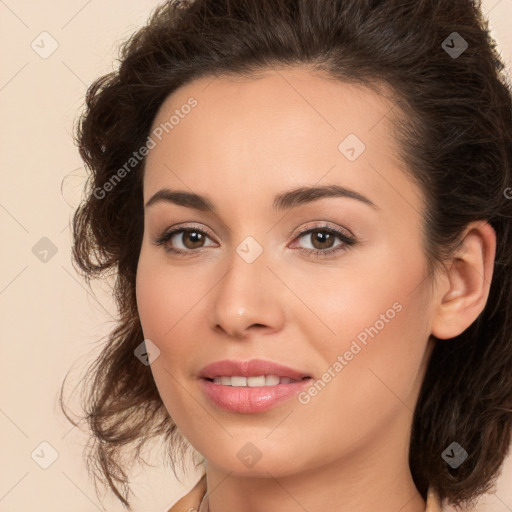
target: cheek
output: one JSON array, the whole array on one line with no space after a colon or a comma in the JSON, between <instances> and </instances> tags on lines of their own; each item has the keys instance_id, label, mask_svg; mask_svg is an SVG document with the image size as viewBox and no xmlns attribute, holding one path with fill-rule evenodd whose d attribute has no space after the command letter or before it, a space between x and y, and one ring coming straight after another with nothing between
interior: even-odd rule
<instances>
[{"instance_id":1,"label":"cheek","mask_svg":"<svg viewBox=\"0 0 512 512\"><path fill-rule=\"evenodd\" d=\"M154 253L146 254L142 250L137 271L136 290L137 305L144 336L155 344L160 351L159 357L150 365L162 398L175 401L182 393L181 382L191 377L191 360L195 354L205 353L204 337L199 334L204 327L204 315L205 297L213 285L211 277L200 273L196 267L189 266L173 267L165 263L159 255Z\"/></svg>"},{"instance_id":2,"label":"cheek","mask_svg":"<svg viewBox=\"0 0 512 512\"><path fill-rule=\"evenodd\" d=\"M180 418L187 405L183 400L180 383L183 379L181 372L185 369L192 350L191 343L193 338L187 337L183 343L183 329L187 324L187 312L196 301L189 296L194 294L194 286L182 287L182 279L179 272L170 272L168 267L147 259L141 254L137 275L136 297L139 316L145 339L151 340L158 348L160 352L158 356L150 365L154 380L165 407L173 419Z\"/></svg>"},{"instance_id":3,"label":"cheek","mask_svg":"<svg viewBox=\"0 0 512 512\"><path fill-rule=\"evenodd\" d=\"M410 292L422 281L422 259L403 261L401 265L387 263L396 256L383 250L378 253L373 252L366 262L363 258L348 262L345 267L322 269L305 277L299 272L290 271L286 276L286 281L294 283L294 293L304 301L295 301L297 305L293 313L293 322L299 324L301 332L308 333L308 337L322 354L331 355L335 349L337 354L350 348L351 341L357 339L362 343L375 338L393 339L395 343L400 344L403 336L396 336L395 329L401 330L406 317L415 316L414 311L423 307L423 301L418 299L418 295ZM388 349L390 343L385 343Z\"/></svg>"},{"instance_id":4,"label":"cheek","mask_svg":"<svg viewBox=\"0 0 512 512\"><path fill-rule=\"evenodd\" d=\"M184 337L183 328L187 326L186 315L197 301L197 287L187 284L187 280L183 278L183 271L171 272L167 266L148 258L141 252L137 273L136 290L137 306L145 339L150 339L159 349L160 353L150 366L154 380L165 407L174 422L180 427L188 431L188 422L193 421L194 412L190 410L189 396L183 393L182 372L190 356L193 337ZM184 338L186 342L175 342Z\"/></svg>"},{"instance_id":5,"label":"cheek","mask_svg":"<svg viewBox=\"0 0 512 512\"><path fill-rule=\"evenodd\" d=\"M200 286L201 280L197 275L197 270L193 271L185 267L173 268L163 262L161 256L152 254L147 256L143 250L140 257L137 271L136 294L138 311L145 337L151 339L158 345L170 343L176 330L186 321L186 316L205 293L204 287ZM162 346L158 347L163 350Z\"/></svg>"},{"instance_id":6,"label":"cheek","mask_svg":"<svg viewBox=\"0 0 512 512\"><path fill-rule=\"evenodd\" d=\"M374 315L370 315L367 324L354 336L341 338L335 350L331 351L329 361L336 362L341 355L341 362L334 369L335 376L319 395L317 414L321 415L326 408L330 411L330 420L355 446L359 442L363 444L386 429L386 425L409 418L414 409L423 375L422 365L426 342L420 338L426 327L419 321L421 310L414 302L401 297L399 307L386 310L377 308L376 313L383 312L387 321L379 319L375 320ZM320 397L325 392L325 398Z\"/></svg>"},{"instance_id":7,"label":"cheek","mask_svg":"<svg viewBox=\"0 0 512 512\"><path fill-rule=\"evenodd\" d=\"M317 315L313 322L310 315L296 316L301 332L307 332L323 362L321 380L327 384L320 383L318 387L323 398L313 398L317 405L330 403L337 406L331 409L337 421L342 424L354 422L354 418L363 411L375 420L389 414L406 403L412 409L427 343L429 314L424 275L424 262L420 252L416 258L410 254L398 264L396 254L390 252L372 260L366 265L363 261L356 272L333 272L327 276L318 274L314 280L302 281L300 293L308 298L307 304Z\"/></svg>"}]
</instances>

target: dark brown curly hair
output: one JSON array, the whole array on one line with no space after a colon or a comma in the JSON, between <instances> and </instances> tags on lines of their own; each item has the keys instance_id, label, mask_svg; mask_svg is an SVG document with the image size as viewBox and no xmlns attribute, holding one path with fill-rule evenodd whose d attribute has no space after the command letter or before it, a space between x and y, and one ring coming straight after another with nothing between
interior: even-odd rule
<instances>
[{"instance_id":1,"label":"dark brown curly hair","mask_svg":"<svg viewBox=\"0 0 512 512\"><path fill-rule=\"evenodd\" d=\"M89 284L92 278L115 276L114 296L119 312L117 323L83 383L83 406L93 442L87 457L88 469L111 489L129 511L129 482L121 455L123 451L138 459L141 447L150 439L163 435L173 472L191 448L166 411L149 368L134 357L134 350L144 339L136 305L135 282L143 231L142 183L145 158L140 158L114 187L104 187L147 141L154 117L165 99L178 88L201 76L250 76L275 66L302 65L333 79L371 87L384 83L393 93L398 109L391 115L402 158L425 197L424 242L430 272L452 255L467 224L476 220L487 220L498 235L494 271L487 304L474 323L457 337L434 346L414 414L408 461L414 481L424 500L428 485L452 505L473 506L478 496L494 487L511 442L512 408L512 86L477 0L199 0L165 2L154 10L147 24L122 44L118 69L97 79L87 90L85 108L77 122L75 139L89 174L85 196L73 216L73 262ZM463 464L454 470L441 457L443 450L455 440L470 454ZM462 51L450 52L456 41ZM61 395L60 404L69 421ZM122 483L124 497L116 486ZM136 451L127 448L136 442Z\"/></svg>"}]
</instances>

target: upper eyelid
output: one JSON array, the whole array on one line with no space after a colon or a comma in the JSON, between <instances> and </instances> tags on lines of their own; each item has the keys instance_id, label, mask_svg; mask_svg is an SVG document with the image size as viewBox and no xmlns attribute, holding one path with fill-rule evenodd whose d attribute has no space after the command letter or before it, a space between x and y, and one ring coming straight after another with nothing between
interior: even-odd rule
<instances>
[{"instance_id":1,"label":"upper eyelid","mask_svg":"<svg viewBox=\"0 0 512 512\"><path fill-rule=\"evenodd\" d=\"M208 236L213 239L214 238L216 238L210 234L210 232L209 228L204 228L203 226L193 225L179 225L164 231L163 234L167 233L171 233L174 235L180 232L185 231L193 230L195 229L199 231L203 232Z\"/></svg>"},{"instance_id":2,"label":"upper eyelid","mask_svg":"<svg viewBox=\"0 0 512 512\"><path fill-rule=\"evenodd\" d=\"M301 235L307 232L312 230L323 229L328 230L339 231L346 236L352 238L357 237L347 228L340 226L335 226L331 225L328 221L318 221L311 221L307 223L307 227L302 228L296 232L295 236ZM310 224L315 222L320 224L316 224L310 225Z\"/></svg>"}]
</instances>

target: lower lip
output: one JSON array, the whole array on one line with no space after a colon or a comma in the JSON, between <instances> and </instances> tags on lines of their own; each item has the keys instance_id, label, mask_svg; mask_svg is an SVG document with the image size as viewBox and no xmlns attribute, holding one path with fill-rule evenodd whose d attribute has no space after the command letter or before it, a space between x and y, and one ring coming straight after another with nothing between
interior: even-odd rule
<instances>
[{"instance_id":1,"label":"lower lip","mask_svg":"<svg viewBox=\"0 0 512 512\"><path fill-rule=\"evenodd\" d=\"M223 409L231 412L244 413L256 413L265 411L291 398L297 394L302 390L310 386L313 379L309 378L297 382L272 386L249 387L227 386L215 383L206 379L202 378L201 383L203 390L208 397L214 404Z\"/></svg>"}]
</instances>

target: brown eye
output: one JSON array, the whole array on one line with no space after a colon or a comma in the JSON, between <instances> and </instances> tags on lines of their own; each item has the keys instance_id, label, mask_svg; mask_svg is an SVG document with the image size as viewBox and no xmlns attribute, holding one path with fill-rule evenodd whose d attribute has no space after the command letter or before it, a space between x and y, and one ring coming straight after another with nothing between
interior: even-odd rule
<instances>
[{"instance_id":1,"label":"brown eye","mask_svg":"<svg viewBox=\"0 0 512 512\"><path fill-rule=\"evenodd\" d=\"M340 251L345 251L357 243L355 238L331 227L321 227L323 226L307 230L301 233L296 237L298 240L303 239L309 242L310 247L299 246L298 249L304 253L318 257L328 256L332 256ZM336 239L339 241L337 244Z\"/></svg>"},{"instance_id":2,"label":"brown eye","mask_svg":"<svg viewBox=\"0 0 512 512\"><path fill-rule=\"evenodd\" d=\"M332 247L335 242L336 236L325 230L320 229L316 229L309 233L310 239L314 248L317 249L328 249Z\"/></svg>"},{"instance_id":3,"label":"brown eye","mask_svg":"<svg viewBox=\"0 0 512 512\"><path fill-rule=\"evenodd\" d=\"M205 237L203 233L197 230L193 229L183 230L177 233L177 237L181 237L181 241L187 249L193 249L200 248L204 242Z\"/></svg>"},{"instance_id":4,"label":"brown eye","mask_svg":"<svg viewBox=\"0 0 512 512\"><path fill-rule=\"evenodd\" d=\"M201 229L192 227L193 228L178 228L165 232L154 241L155 245L163 246L165 250L170 253L182 254L198 252L203 248L208 246L204 244L210 237L206 232Z\"/></svg>"}]
</instances>

